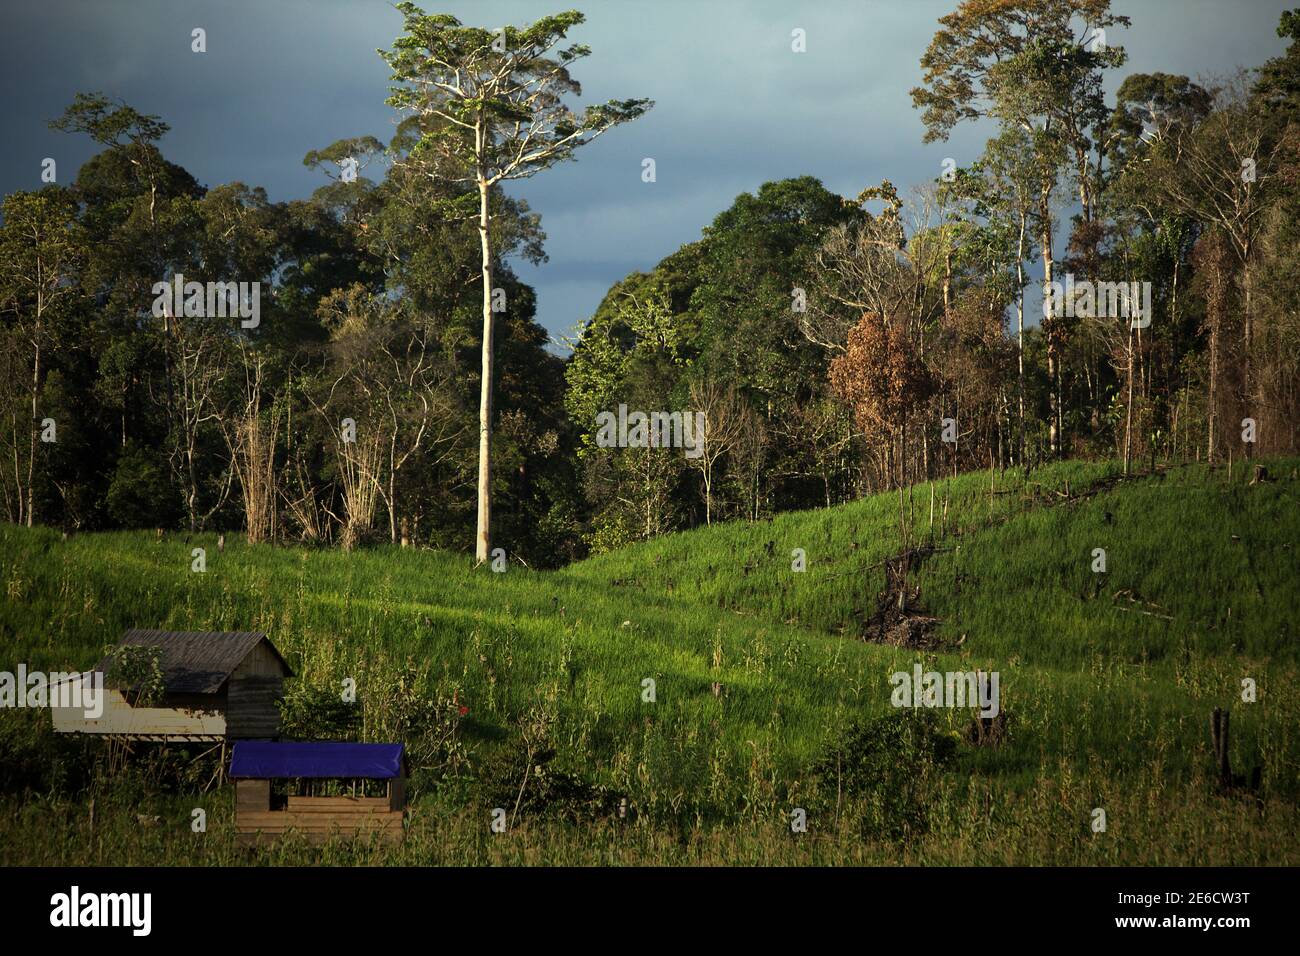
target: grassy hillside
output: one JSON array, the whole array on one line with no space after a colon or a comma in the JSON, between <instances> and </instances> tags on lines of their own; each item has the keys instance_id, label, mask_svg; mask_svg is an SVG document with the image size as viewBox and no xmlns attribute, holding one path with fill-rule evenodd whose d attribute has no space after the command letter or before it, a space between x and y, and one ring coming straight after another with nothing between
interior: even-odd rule
<instances>
[{"instance_id":1,"label":"grassy hillside","mask_svg":"<svg viewBox=\"0 0 1300 956\"><path fill-rule=\"evenodd\" d=\"M916 487L902 499L914 555L907 579L909 613L938 620L920 648L863 641L886 581L885 560L902 547L897 494L753 524L735 523L678 534L552 572L473 570L465 557L382 548L359 553L215 543L215 535L101 534L62 539L54 532L0 527L0 670L87 668L126 627L266 630L297 671L291 702L298 714L325 715L344 677L357 679L360 719L349 732L373 740L421 733L411 695L442 713L451 699L469 711L456 721L456 744L418 773L408 842L396 853L360 845L244 851L233 848L229 788L202 793L175 768L147 762L110 776L85 772L101 755L83 742L52 738L46 713L0 711L0 861L5 862L529 862L764 862L1297 863L1300 727L1295 604L1300 588L1297 461L1273 461L1269 483L1196 465L1123 481L1112 465L1068 463L1025 476L974 474L934 484ZM890 706L889 674L919 661L929 670L998 670L1009 735L997 748L967 743L971 711L939 710L933 728ZM1217 793L1207 738L1210 708L1231 707L1236 769L1264 767L1260 791ZM520 808L510 834L490 833L492 807ZM532 750L556 754L517 798ZM210 807L208 833L191 833L193 807ZM808 833L790 833L790 808L807 809ZM207 573L191 572L191 548L206 547ZM1241 679L1257 681L1258 702L1240 702ZM1107 810L1106 833L1089 828L1095 807ZM1093 548L1106 549L1107 572L1093 573ZM792 549L806 552L807 571L791 571ZM645 679L654 679L655 702L642 700Z\"/></svg>"}]
</instances>

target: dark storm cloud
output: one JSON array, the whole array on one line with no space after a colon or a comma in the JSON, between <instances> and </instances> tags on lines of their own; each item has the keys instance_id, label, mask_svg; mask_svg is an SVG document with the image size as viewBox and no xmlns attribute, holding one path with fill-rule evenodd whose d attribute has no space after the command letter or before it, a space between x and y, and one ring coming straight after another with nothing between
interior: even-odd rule
<instances>
[{"instance_id":1,"label":"dark storm cloud","mask_svg":"<svg viewBox=\"0 0 1300 956\"><path fill-rule=\"evenodd\" d=\"M569 163L510 188L542 214L550 262L518 269L538 289L540 321L556 334L587 318L609 285L633 269L647 269L698 233L739 194L770 180L810 173L846 195L887 178L903 189L935 178L946 155L964 164L980 150L984 136L979 129L959 129L949 142L927 145L907 91L921 79L918 61L941 17L957 2L718 2L714 0L595 0L429 3L426 10L452 12L466 22L490 27L528 21L571 5L589 17L575 36L594 50L577 68L586 103L641 95L658 101L652 113L628 127L613 130ZM0 191L38 187L41 158L56 157L63 183L93 151L86 141L46 129L78 91L102 90L172 124L163 151L209 186L234 180L265 186L273 199L303 198L322 182L301 164L303 154L340 138L368 134L388 140L394 117L386 105L387 69L374 50L392 44L402 18L389 4L365 0L47 1L4 5L0 37L4 146L0 153ZM1114 10L1132 17L1133 28L1107 38L1131 54L1124 73L1160 70L1197 76L1220 74L1282 52L1274 30L1286 2L1115 1ZM191 53L189 35L196 26L207 30L207 54ZM791 53L790 34L797 27L807 32L807 53ZM657 183L641 182L641 160L656 159Z\"/></svg>"}]
</instances>

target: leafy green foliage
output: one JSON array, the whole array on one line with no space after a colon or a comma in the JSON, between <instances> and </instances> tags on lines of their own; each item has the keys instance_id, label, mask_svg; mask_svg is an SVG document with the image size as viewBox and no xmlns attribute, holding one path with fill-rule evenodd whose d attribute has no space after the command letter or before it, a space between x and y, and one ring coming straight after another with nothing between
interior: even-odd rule
<instances>
[{"instance_id":1,"label":"leafy green foliage","mask_svg":"<svg viewBox=\"0 0 1300 956\"><path fill-rule=\"evenodd\" d=\"M813 765L812 772L819 784L825 811L834 809L837 798L846 797L860 802L862 835L902 840L924 833L928 826L928 806L934 797L941 771L956 756L957 744L955 734L945 729L931 711L906 710L854 723Z\"/></svg>"},{"instance_id":2,"label":"leafy green foliage","mask_svg":"<svg viewBox=\"0 0 1300 956\"><path fill-rule=\"evenodd\" d=\"M105 677L114 686L122 688L124 695L133 706L150 707L160 702L165 692L164 678L160 664L160 650L156 647L128 644L109 645L105 650L110 662Z\"/></svg>"}]
</instances>

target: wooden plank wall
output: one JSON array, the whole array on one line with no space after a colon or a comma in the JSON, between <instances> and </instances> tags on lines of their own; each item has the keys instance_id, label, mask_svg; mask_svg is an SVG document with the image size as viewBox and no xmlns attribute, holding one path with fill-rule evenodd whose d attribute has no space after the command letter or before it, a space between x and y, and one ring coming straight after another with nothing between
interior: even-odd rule
<instances>
[{"instance_id":1,"label":"wooden plank wall","mask_svg":"<svg viewBox=\"0 0 1300 956\"><path fill-rule=\"evenodd\" d=\"M229 736L234 739L259 738L271 738L279 735L281 727L281 716L278 703L283 696L283 681L281 677L251 676L242 677L232 676L228 685L228 699L227 722Z\"/></svg>"},{"instance_id":2,"label":"wooden plank wall","mask_svg":"<svg viewBox=\"0 0 1300 956\"><path fill-rule=\"evenodd\" d=\"M311 797L291 795L287 797L287 810L307 812L343 812L370 813L390 810L388 797L354 797L348 796L326 797Z\"/></svg>"},{"instance_id":3,"label":"wooden plank wall","mask_svg":"<svg viewBox=\"0 0 1300 956\"><path fill-rule=\"evenodd\" d=\"M232 678L255 677L274 677L283 678L285 674L284 667L269 646L266 640L258 642L231 674Z\"/></svg>"},{"instance_id":4,"label":"wooden plank wall","mask_svg":"<svg viewBox=\"0 0 1300 956\"><path fill-rule=\"evenodd\" d=\"M241 780L236 780L236 812L237 820L244 812L270 812L271 784L270 780Z\"/></svg>"},{"instance_id":5,"label":"wooden plank wall","mask_svg":"<svg viewBox=\"0 0 1300 956\"><path fill-rule=\"evenodd\" d=\"M266 845L292 831L304 836L310 843L319 844L336 837L369 839L374 836L387 843L400 843L404 837L403 812L368 806L352 807L336 802L357 799L387 803L383 798L298 798L307 800L335 801L332 806L300 807L294 810L272 811L237 810L237 840L240 845Z\"/></svg>"}]
</instances>

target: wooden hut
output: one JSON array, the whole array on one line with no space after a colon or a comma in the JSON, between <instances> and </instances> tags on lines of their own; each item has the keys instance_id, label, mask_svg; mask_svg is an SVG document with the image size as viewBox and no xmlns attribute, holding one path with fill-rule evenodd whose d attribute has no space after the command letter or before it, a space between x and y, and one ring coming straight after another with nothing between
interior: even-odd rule
<instances>
[{"instance_id":1,"label":"wooden hut","mask_svg":"<svg viewBox=\"0 0 1300 956\"><path fill-rule=\"evenodd\" d=\"M234 744L229 776L235 781L237 841L244 845L262 845L273 842L292 829L314 843L323 843L332 836L361 837L377 836L383 842L398 843L404 838L403 821L406 796L406 763L403 744L332 742L281 742L241 741ZM366 795L368 781L371 790L382 789L382 795Z\"/></svg>"},{"instance_id":2,"label":"wooden hut","mask_svg":"<svg viewBox=\"0 0 1300 956\"><path fill-rule=\"evenodd\" d=\"M294 674L264 632L178 632L155 630L127 630L118 644L157 648L163 681L163 698L149 706L135 706L129 701L130 691L113 678L110 654L94 668L105 677L103 714L93 720L80 708L53 708L55 731L110 735L137 740L219 742L236 739L277 737L280 729L279 699L283 696L283 681Z\"/></svg>"}]
</instances>

